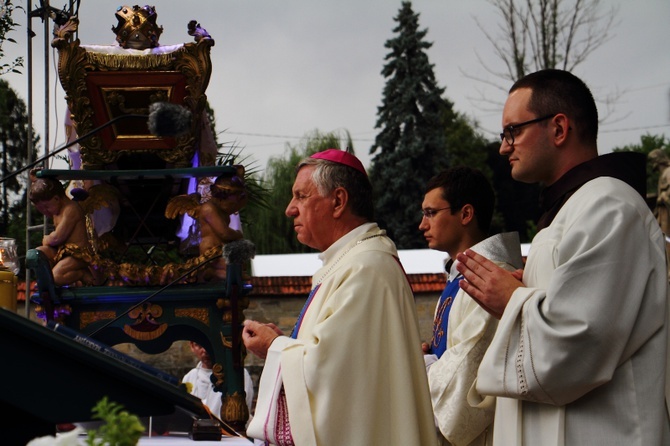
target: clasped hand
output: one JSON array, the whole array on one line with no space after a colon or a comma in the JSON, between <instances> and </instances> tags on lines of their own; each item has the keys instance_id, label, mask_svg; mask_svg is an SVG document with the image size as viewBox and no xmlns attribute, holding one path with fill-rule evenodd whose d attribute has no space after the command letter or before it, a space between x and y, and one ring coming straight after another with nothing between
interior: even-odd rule
<instances>
[{"instance_id":1,"label":"clasped hand","mask_svg":"<svg viewBox=\"0 0 670 446\"><path fill-rule=\"evenodd\" d=\"M243 326L242 337L245 347L251 352L262 359L265 359L271 344L277 337L283 335L283 333L275 324L271 323L266 324L251 320L245 320Z\"/></svg>"},{"instance_id":2,"label":"clasped hand","mask_svg":"<svg viewBox=\"0 0 670 446\"><path fill-rule=\"evenodd\" d=\"M499 320L514 291L518 288L524 286L521 280L523 276L523 270L519 269L513 272L505 270L486 258L469 249L457 255L458 264L456 266L457 270L462 274L465 280L460 280L460 287L476 301L483 308Z\"/></svg>"}]
</instances>

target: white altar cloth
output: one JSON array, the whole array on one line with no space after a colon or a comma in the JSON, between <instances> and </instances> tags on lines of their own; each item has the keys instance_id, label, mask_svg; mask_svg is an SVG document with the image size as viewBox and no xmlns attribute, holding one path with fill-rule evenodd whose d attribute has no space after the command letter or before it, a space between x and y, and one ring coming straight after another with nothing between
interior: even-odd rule
<instances>
[{"instance_id":1,"label":"white altar cloth","mask_svg":"<svg viewBox=\"0 0 670 446\"><path fill-rule=\"evenodd\" d=\"M186 436L163 436L141 437L137 446L252 446L262 444L261 442L253 443L250 439L239 437L223 437L221 441L195 441Z\"/></svg>"}]
</instances>

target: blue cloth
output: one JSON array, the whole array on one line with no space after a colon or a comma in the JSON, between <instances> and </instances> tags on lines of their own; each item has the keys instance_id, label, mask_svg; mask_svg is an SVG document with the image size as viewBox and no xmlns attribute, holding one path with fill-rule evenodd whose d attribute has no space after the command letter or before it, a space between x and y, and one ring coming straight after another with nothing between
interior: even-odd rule
<instances>
[{"instance_id":1,"label":"blue cloth","mask_svg":"<svg viewBox=\"0 0 670 446\"><path fill-rule=\"evenodd\" d=\"M439 359L447 349L447 331L449 315L454 299L460 288L459 283L463 276L459 275L454 280L448 281L446 286L442 293L438 303L438 308L435 317L433 327L433 338L431 344L431 350Z\"/></svg>"},{"instance_id":2,"label":"blue cloth","mask_svg":"<svg viewBox=\"0 0 670 446\"><path fill-rule=\"evenodd\" d=\"M303 307L293 328L290 337L297 340L298 331L299 332L302 321L307 310L319 288L321 284L319 284L312 289Z\"/></svg>"}]
</instances>

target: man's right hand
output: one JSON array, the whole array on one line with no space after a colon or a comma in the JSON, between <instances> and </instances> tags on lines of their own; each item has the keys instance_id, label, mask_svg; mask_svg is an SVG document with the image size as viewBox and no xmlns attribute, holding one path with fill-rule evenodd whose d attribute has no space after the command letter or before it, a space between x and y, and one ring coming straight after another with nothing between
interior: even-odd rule
<instances>
[{"instance_id":1,"label":"man's right hand","mask_svg":"<svg viewBox=\"0 0 670 446\"><path fill-rule=\"evenodd\" d=\"M245 320L243 325L242 338L246 349L262 359L265 359L271 344L277 337L283 334L279 328L273 323L265 324L250 320Z\"/></svg>"},{"instance_id":2,"label":"man's right hand","mask_svg":"<svg viewBox=\"0 0 670 446\"><path fill-rule=\"evenodd\" d=\"M511 272L500 267L491 261L469 249L457 255L458 263L456 267L465 278L459 282L460 287L469 295L483 308L495 317L500 319L514 291L524 285L521 281L523 274L522 269Z\"/></svg>"}]
</instances>

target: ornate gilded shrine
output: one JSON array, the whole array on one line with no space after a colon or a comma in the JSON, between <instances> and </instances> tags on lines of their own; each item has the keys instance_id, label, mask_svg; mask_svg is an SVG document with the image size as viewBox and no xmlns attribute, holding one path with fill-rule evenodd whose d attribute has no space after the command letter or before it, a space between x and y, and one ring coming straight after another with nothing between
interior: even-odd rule
<instances>
[{"instance_id":1,"label":"ornate gilded shrine","mask_svg":"<svg viewBox=\"0 0 670 446\"><path fill-rule=\"evenodd\" d=\"M193 118L188 132L176 138L159 137L148 132L146 122L139 118L132 118L119 122L81 142L82 167L90 169L109 168L110 164L118 163L122 153L131 151L135 154L149 154L174 167L190 167L193 156L197 150L201 165L213 165L215 152L204 152L200 146L201 127L207 100L205 93L212 71L210 51L215 41L192 20L188 25L188 34L194 36L194 42L176 45L139 49L105 45L81 45L78 39L71 39L78 26L78 17L72 17L67 23L55 30L52 46L58 50L58 72L77 134L83 135L119 116L135 113L148 114L150 104L156 102L168 102L183 105L192 112Z\"/></svg>"},{"instance_id":2,"label":"ornate gilded shrine","mask_svg":"<svg viewBox=\"0 0 670 446\"><path fill-rule=\"evenodd\" d=\"M206 347L213 359L213 387L223 393L221 419L242 432L249 416L244 397L243 365L244 353L241 341L241 325L249 286L244 280L244 269L254 249L235 229L215 230L222 222L227 229L232 216L247 203L243 167L227 163L216 165L217 152L206 113L206 90L212 70L210 52L215 40L193 20L186 27L194 42L162 47L157 41L163 29L157 25L154 7L123 6L117 10L117 45L82 45L74 35L79 24L76 16L54 30L52 45L58 52L58 70L72 124L71 141L78 137L79 150L70 153L71 169L35 171L33 181L47 184L55 181L68 183L68 198L58 198L64 202L75 201L85 214L87 246L59 247L57 257L50 258L45 247L29 250L25 265L35 271L39 291L32 298L38 305L38 314L48 320L54 320L106 344L133 343L146 353L162 353L176 340L193 340ZM89 269L88 278L69 283L57 268L59 260L70 257ZM169 130L180 129L172 135L151 128L151 119ZM163 105L169 118L151 115ZM209 218L220 219L215 225Z\"/></svg>"}]
</instances>

